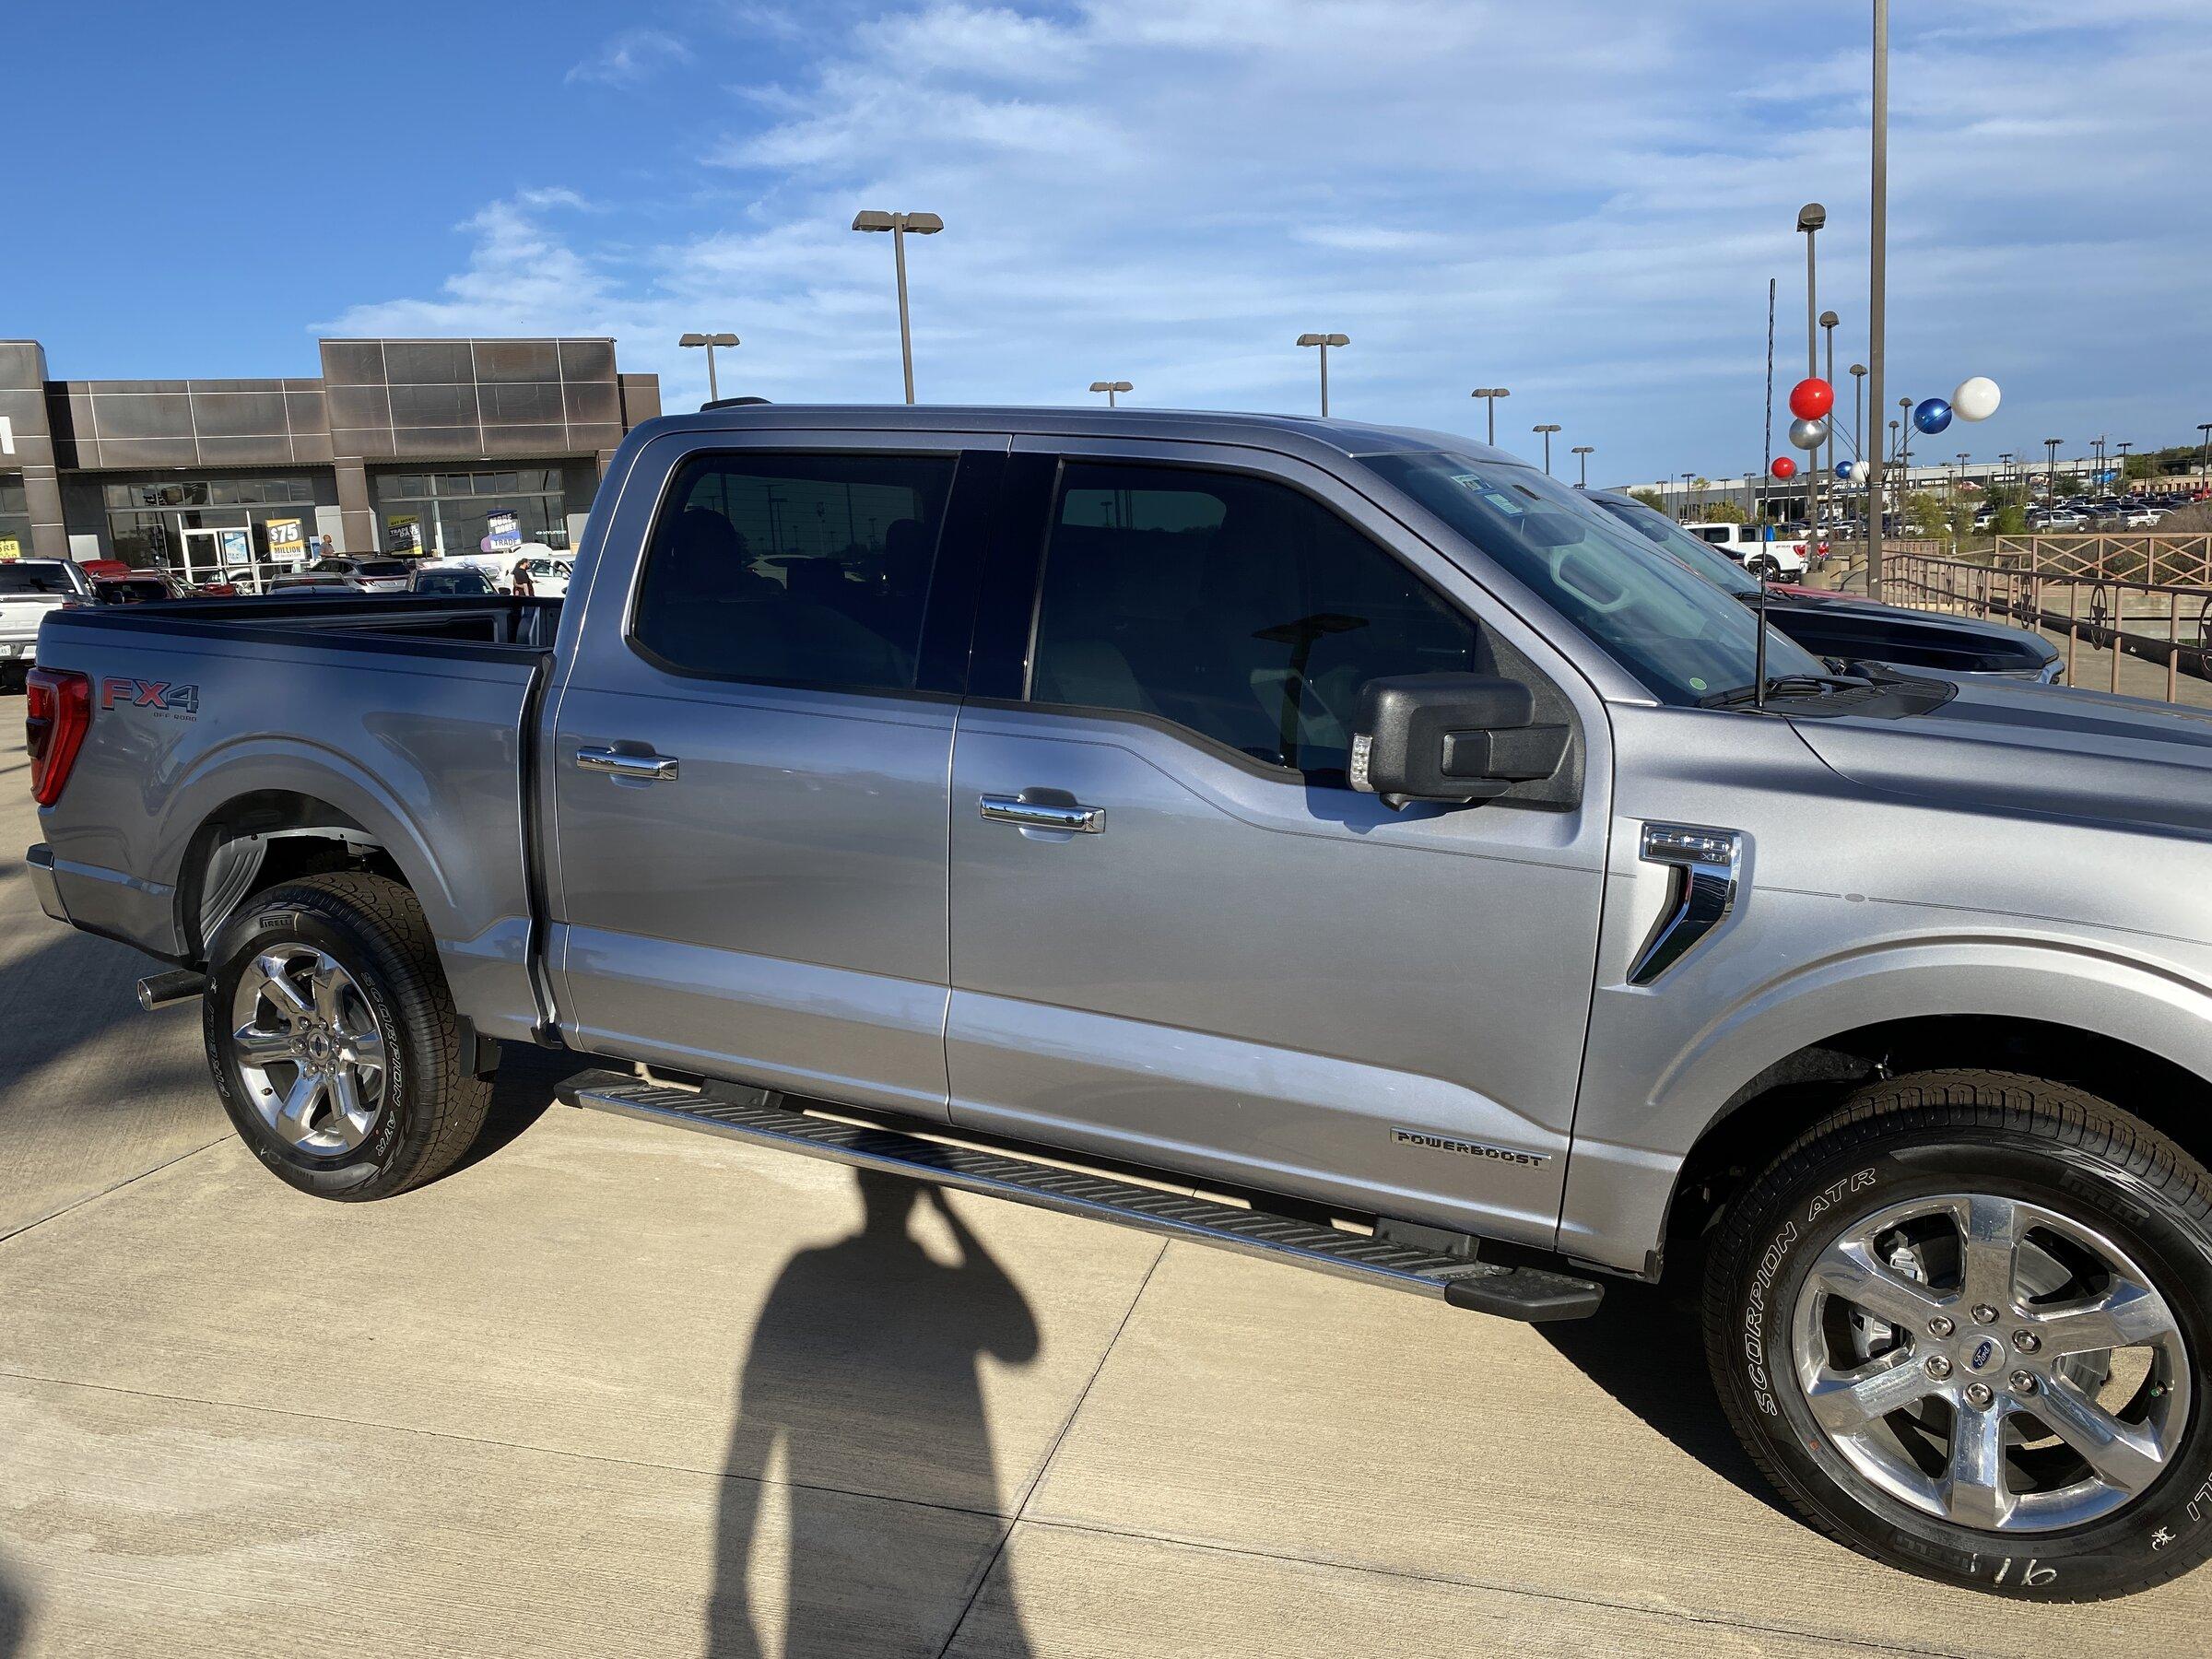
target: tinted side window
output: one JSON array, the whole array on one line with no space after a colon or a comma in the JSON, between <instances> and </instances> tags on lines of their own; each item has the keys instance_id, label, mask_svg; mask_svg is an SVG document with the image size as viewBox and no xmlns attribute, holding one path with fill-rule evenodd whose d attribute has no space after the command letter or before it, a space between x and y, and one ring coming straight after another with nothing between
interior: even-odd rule
<instances>
[{"instance_id":1,"label":"tinted side window","mask_svg":"<svg viewBox=\"0 0 2212 1659\"><path fill-rule=\"evenodd\" d=\"M949 456L813 455L749 453L697 457L682 468L647 551L632 639L654 658L678 670L735 678L803 682L876 689L912 689L930 579L955 463Z\"/></svg>"},{"instance_id":2,"label":"tinted side window","mask_svg":"<svg viewBox=\"0 0 2212 1659\"><path fill-rule=\"evenodd\" d=\"M1046 555L1030 694L1038 702L1132 711L1165 718L1249 756L1325 784L1343 784L1358 693L1375 677L1477 668L1477 627L1433 594L1411 571L1321 504L1280 484L1245 476L1168 467L1073 463L1065 468Z\"/></svg>"}]
</instances>

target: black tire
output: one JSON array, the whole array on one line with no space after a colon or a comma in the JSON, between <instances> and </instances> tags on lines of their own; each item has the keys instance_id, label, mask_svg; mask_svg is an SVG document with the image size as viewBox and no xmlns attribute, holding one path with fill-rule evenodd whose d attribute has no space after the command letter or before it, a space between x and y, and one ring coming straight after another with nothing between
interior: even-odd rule
<instances>
[{"instance_id":1,"label":"black tire","mask_svg":"<svg viewBox=\"0 0 2212 1659\"><path fill-rule=\"evenodd\" d=\"M227 923L211 953L203 1023L205 1042L217 1089L238 1133L265 1166L288 1184L317 1196L355 1202L393 1196L444 1174L468 1149L480 1131L490 1100L490 1082L463 1071L458 1018L420 905L406 887L373 874L330 874L291 881L262 894ZM379 1111L363 1142L354 1150L321 1156L295 1147L271 1129L249 1097L232 1040L230 1019L239 982L260 953L294 942L323 951L344 969L374 1015L388 1058Z\"/></svg>"},{"instance_id":2,"label":"black tire","mask_svg":"<svg viewBox=\"0 0 2212 1659\"><path fill-rule=\"evenodd\" d=\"M1746 569L1749 574L1769 581L1776 580L1780 574L1779 563L1770 556L1755 556L1747 562Z\"/></svg>"},{"instance_id":3,"label":"black tire","mask_svg":"<svg viewBox=\"0 0 2212 1659\"><path fill-rule=\"evenodd\" d=\"M1903 1077L1867 1087L1799 1138L1755 1182L1721 1228L1706 1270L1707 1356L1724 1410L1749 1453L1791 1503L1820 1531L1888 1565L1961 1587L2048 1601L2087 1601L2125 1594L2172 1579L2212 1555L2212 1408L2205 1363L2212 1343L2212 1174L2141 1120L2069 1087L2003 1072L1951 1071ZM2115 1510L2081 1524L2044 1531L1977 1530L1915 1508L1852 1470L1813 1417L1794 1360L1792 1312L1816 1259L1854 1225L1926 1194L1964 1192L2029 1202L2095 1231L2124 1251L2165 1300L2189 1359L2189 1403L2160 1474ZM2002 1392L2004 1355L1989 1374Z\"/></svg>"}]
</instances>

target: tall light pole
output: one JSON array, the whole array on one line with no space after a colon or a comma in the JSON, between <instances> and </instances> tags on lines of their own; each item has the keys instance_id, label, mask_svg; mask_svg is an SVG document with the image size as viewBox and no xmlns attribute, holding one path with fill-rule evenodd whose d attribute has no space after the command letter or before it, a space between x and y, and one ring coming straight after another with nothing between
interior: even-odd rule
<instances>
[{"instance_id":1,"label":"tall light pole","mask_svg":"<svg viewBox=\"0 0 2212 1659\"><path fill-rule=\"evenodd\" d=\"M1800 207L1796 228L1806 237L1807 278L1806 298L1806 378L1817 378L1819 374L1816 254L1817 233L1825 226L1826 211L1824 205L1812 201ZM1818 448L1806 453L1807 538L1817 538L1819 515L1820 469Z\"/></svg>"},{"instance_id":2,"label":"tall light pole","mask_svg":"<svg viewBox=\"0 0 2212 1659\"><path fill-rule=\"evenodd\" d=\"M1900 476L1899 482L1900 504L1911 493L1910 466L1910 451L1912 435L1912 400L1908 396L1900 398L1901 440L1899 456Z\"/></svg>"},{"instance_id":3,"label":"tall light pole","mask_svg":"<svg viewBox=\"0 0 2212 1659\"><path fill-rule=\"evenodd\" d=\"M1315 347L1319 348L1320 380L1320 413L1325 419L1329 413L1328 379L1328 351L1332 347L1338 347L1348 346L1348 336L1340 333L1308 333L1299 335L1295 344L1301 347Z\"/></svg>"},{"instance_id":4,"label":"tall light pole","mask_svg":"<svg viewBox=\"0 0 2212 1659\"><path fill-rule=\"evenodd\" d=\"M2212 421L2198 425L2202 442L2200 453L2200 477L2212 472Z\"/></svg>"},{"instance_id":5,"label":"tall light pole","mask_svg":"<svg viewBox=\"0 0 2212 1659\"><path fill-rule=\"evenodd\" d=\"M1869 408L1879 421L1885 396L1887 185L1888 182L1888 0L1873 0L1868 315ZM1882 554L1884 480L1883 457L1877 453L1869 461L1867 560L1869 596L1878 600L1885 591Z\"/></svg>"},{"instance_id":6,"label":"tall light pole","mask_svg":"<svg viewBox=\"0 0 2212 1659\"><path fill-rule=\"evenodd\" d=\"M1486 400L1487 415L1487 441L1494 447L1496 442L1495 423L1495 403L1497 399L1511 396L1509 389L1502 387L1475 389L1470 396Z\"/></svg>"},{"instance_id":7,"label":"tall light pole","mask_svg":"<svg viewBox=\"0 0 2212 1659\"><path fill-rule=\"evenodd\" d=\"M945 227L940 217L933 213L865 210L855 215L851 229L864 232L890 232L893 241L905 399L909 406L915 404L915 397L906 268L903 248L904 234L926 235L940 232Z\"/></svg>"},{"instance_id":8,"label":"tall light pole","mask_svg":"<svg viewBox=\"0 0 2212 1659\"><path fill-rule=\"evenodd\" d=\"M1116 394L1133 391L1133 383L1125 380L1109 382L1101 380L1091 382L1088 390L1093 393L1105 393L1108 396L1110 408L1116 406Z\"/></svg>"},{"instance_id":9,"label":"tall light pole","mask_svg":"<svg viewBox=\"0 0 2212 1659\"><path fill-rule=\"evenodd\" d=\"M2054 509L2056 505L2056 452L2064 441L2059 438L2049 438L2044 441L2047 450L2047 475L2046 505Z\"/></svg>"},{"instance_id":10,"label":"tall light pole","mask_svg":"<svg viewBox=\"0 0 2212 1659\"><path fill-rule=\"evenodd\" d=\"M1571 453L1580 459L1580 487L1587 489L1587 456L1594 452L1594 446L1582 445L1573 447Z\"/></svg>"},{"instance_id":11,"label":"tall light pole","mask_svg":"<svg viewBox=\"0 0 2212 1659\"><path fill-rule=\"evenodd\" d=\"M1696 475L1691 471L1685 471L1681 476L1684 483L1683 511L1686 514L1692 511L1691 497L1691 482ZM1693 521L1685 517L1681 522L1688 523Z\"/></svg>"},{"instance_id":12,"label":"tall light pole","mask_svg":"<svg viewBox=\"0 0 2212 1659\"><path fill-rule=\"evenodd\" d=\"M2121 441L2114 446L2119 450L2121 460L2120 474L2121 494L2132 493L2130 477L2128 472L2129 451L2134 447L2132 441Z\"/></svg>"},{"instance_id":13,"label":"tall light pole","mask_svg":"<svg viewBox=\"0 0 2212 1659\"><path fill-rule=\"evenodd\" d=\"M705 347L710 384L710 401L719 401L719 394L714 357L715 347L733 348L740 345L739 337L732 333L703 334L698 333L686 333L679 337L679 347Z\"/></svg>"},{"instance_id":14,"label":"tall light pole","mask_svg":"<svg viewBox=\"0 0 2212 1659\"><path fill-rule=\"evenodd\" d=\"M1855 459L1863 465L1865 460L1863 394L1865 391L1865 378L1867 372L1865 365L1853 362L1848 370L1853 380L1853 443ZM1862 514L1865 510L1866 490L1862 480Z\"/></svg>"},{"instance_id":15,"label":"tall light pole","mask_svg":"<svg viewBox=\"0 0 2212 1659\"><path fill-rule=\"evenodd\" d=\"M1562 430L1558 422L1534 425L1531 431L1544 436L1544 470L1547 477L1551 471L1551 435Z\"/></svg>"}]
</instances>

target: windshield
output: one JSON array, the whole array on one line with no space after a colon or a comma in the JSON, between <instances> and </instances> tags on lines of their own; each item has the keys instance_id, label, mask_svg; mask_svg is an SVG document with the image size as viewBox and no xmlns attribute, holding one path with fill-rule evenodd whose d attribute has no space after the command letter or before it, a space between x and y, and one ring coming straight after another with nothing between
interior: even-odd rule
<instances>
[{"instance_id":1,"label":"windshield","mask_svg":"<svg viewBox=\"0 0 2212 1659\"><path fill-rule=\"evenodd\" d=\"M1757 594L1761 585L1740 566L1700 539L1688 534L1665 514L1634 500L1594 495L1589 498L1594 504L1689 567L1694 571L1733 594Z\"/></svg>"},{"instance_id":2,"label":"windshield","mask_svg":"<svg viewBox=\"0 0 2212 1659\"><path fill-rule=\"evenodd\" d=\"M409 569L408 565L397 559L360 560L356 568L359 574L371 577L386 577L406 574Z\"/></svg>"},{"instance_id":3,"label":"windshield","mask_svg":"<svg viewBox=\"0 0 2212 1659\"><path fill-rule=\"evenodd\" d=\"M1582 497L1529 466L1447 453L1370 456L1366 464L1433 512L1551 605L1666 703L1689 706L1755 684L1759 623L1753 610ZM1822 676L1826 665L1783 636L1770 629L1767 650L1769 676Z\"/></svg>"}]
</instances>

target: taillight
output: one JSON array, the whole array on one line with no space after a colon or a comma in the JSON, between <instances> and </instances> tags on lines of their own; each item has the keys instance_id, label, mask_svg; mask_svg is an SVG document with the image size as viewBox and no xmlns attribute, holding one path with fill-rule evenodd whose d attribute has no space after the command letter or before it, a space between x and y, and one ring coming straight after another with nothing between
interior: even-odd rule
<instances>
[{"instance_id":1,"label":"taillight","mask_svg":"<svg viewBox=\"0 0 2212 1659\"><path fill-rule=\"evenodd\" d=\"M33 666L26 676L26 747L29 757L32 794L39 806L53 806L64 790L92 717L91 680L85 673Z\"/></svg>"}]
</instances>

